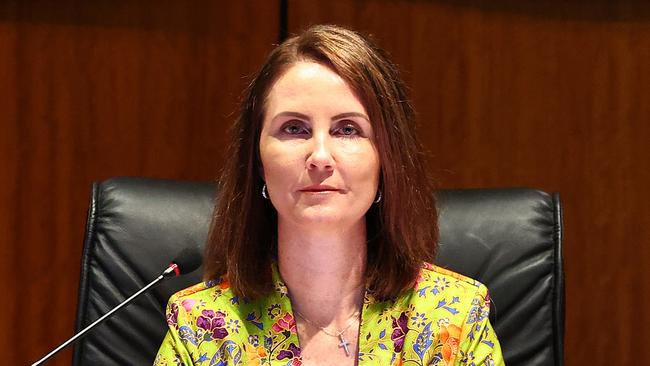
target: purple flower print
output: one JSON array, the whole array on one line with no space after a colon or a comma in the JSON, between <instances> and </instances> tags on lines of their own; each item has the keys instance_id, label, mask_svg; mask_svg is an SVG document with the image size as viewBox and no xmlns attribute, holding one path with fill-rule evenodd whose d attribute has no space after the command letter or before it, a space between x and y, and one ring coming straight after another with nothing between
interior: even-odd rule
<instances>
[{"instance_id":1,"label":"purple flower print","mask_svg":"<svg viewBox=\"0 0 650 366\"><path fill-rule=\"evenodd\" d=\"M228 334L228 332L225 328L225 319L224 321L225 314L221 312L216 312L216 313L212 310L203 310L202 315L198 317L197 322L197 326L212 334L213 338L217 339L221 339L225 338Z\"/></svg>"},{"instance_id":2,"label":"purple flower print","mask_svg":"<svg viewBox=\"0 0 650 366\"><path fill-rule=\"evenodd\" d=\"M281 350L278 354L277 359L280 360L287 359L290 361L290 365L294 366L298 366L302 364L300 357L300 348L295 345L294 343L290 343L288 350Z\"/></svg>"},{"instance_id":3,"label":"purple flower print","mask_svg":"<svg viewBox=\"0 0 650 366\"><path fill-rule=\"evenodd\" d=\"M169 311L166 316L166 319L169 326L173 326L177 328L178 328L177 322L178 316L178 306L176 303L172 303L170 307Z\"/></svg>"},{"instance_id":4,"label":"purple flower print","mask_svg":"<svg viewBox=\"0 0 650 366\"><path fill-rule=\"evenodd\" d=\"M404 341L405 336L408 331L409 330L407 326L408 318L404 311L397 319L391 316L393 323L393 332L390 339L394 342L394 351L398 353L402 351L403 347Z\"/></svg>"}]
</instances>

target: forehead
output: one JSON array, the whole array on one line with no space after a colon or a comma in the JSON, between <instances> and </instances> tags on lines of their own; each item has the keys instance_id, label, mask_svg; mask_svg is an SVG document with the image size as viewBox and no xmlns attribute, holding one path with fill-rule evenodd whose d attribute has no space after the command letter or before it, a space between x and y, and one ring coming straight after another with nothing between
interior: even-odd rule
<instances>
[{"instance_id":1,"label":"forehead","mask_svg":"<svg viewBox=\"0 0 650 366\"><path fill-rule=\"evenodd\" d=\"M337 112L359 112L366 113L365 108L350 86L337 74L330 68L320 63L308 61L301 61L293 64L279 77L270 90L267 99L267 112L271 115L284 111L291 110L305 112L304 108L320 108Z\"/></svg>"}]
</instances>

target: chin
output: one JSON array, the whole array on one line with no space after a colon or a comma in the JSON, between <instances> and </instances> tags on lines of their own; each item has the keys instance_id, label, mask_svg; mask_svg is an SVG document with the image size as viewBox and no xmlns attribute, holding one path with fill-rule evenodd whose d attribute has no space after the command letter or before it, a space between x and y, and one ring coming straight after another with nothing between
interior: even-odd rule
<instances>
[{"instance_id":1,"label":"chin","mask_svg":"<svg viewBox=\"0 0 650 366\"><path fill-rule=\"evenodd\" d=\"M298 216L298 221L302 222L321 223L338 223L347 220L339 214L314 213L304 213Z\"/></svg>"},{"instance_id":2,"label":"chin","mask_svg":"<svg viewBox=\"0 0 650 366\"><path fill-rule=\"evenodd\" d=\"M316 209L313 207L300 211L295 217L297 222L304 224L325 224L341 226L346 226L357 222L365 216L365 213L354 214L354 211L349 208L337 208L329 207Z\"/></svg>"}]
</instances>

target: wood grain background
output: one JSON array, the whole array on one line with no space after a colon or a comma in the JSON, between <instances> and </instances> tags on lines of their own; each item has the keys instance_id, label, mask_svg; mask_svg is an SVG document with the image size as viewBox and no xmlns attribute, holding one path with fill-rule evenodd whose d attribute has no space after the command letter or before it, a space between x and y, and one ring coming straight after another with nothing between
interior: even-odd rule
<instances>
[{"instance_id":1,"label":"wood grain background","mask_svg":"<svg viewBox=\"0 0 650 366\"><path fill-rule=\"evenodd\" d=\"M419 132L430 152L431 164L442 187L489 187L526 186L561 192L565 208L565 249L567 284L566 365L650 364L645 346L650 340L650 318L645 311L650 292L650 216L647 211L650 181L650 3L642 2L478 1L393 0L285 1L74 1L13 0L0 3L0 165L3 177L0 181L0 292L7 297L0 312L0 353L5 364L27 364L72 334L85 214L91 182L115 176L131 175L196 180L212 180L221 164L224 142L242 87L284 30L293 33L313 23L338 23L370 33L394 56L410 86L421 124ZM70 364L69 351L51 364ZM286 25L281 24L281 9L286 13Z\"/></svg>"},{"instance_id":2,"label":"wood grain background","mask_svg":"<svg viewBox=\"0 0 650 366\"><path fill-rule=\"evenodd\" d=\"M129 1L125 0L85 1L29 1L15 0L0 3L0 163L4 179L0 180L0 231L2 235L1 293L7 297L0 315L2 364L17 365L33 362L73 333L84 225L91 182L115 176L133 175L195 180L213 180L220 165L227 128L248 75L256 70L278 39L278 3L265 1ZM54 360L51 364L70 365L70 351Z\"/></svg>"}]
</instances>

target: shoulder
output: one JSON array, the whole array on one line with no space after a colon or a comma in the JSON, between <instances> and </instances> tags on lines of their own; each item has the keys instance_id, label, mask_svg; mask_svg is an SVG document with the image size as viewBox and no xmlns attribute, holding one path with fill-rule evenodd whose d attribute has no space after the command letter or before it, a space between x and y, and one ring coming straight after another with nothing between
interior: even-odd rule
<instances>
[{"instance_id":1,"label":"shoulder","mask_svg":"<svg viewBox=\"0 0 650 366\"><path fill-rule=\"evenodd\" d=\"M438 356L448 362L462 361L476 356L477 365L481 359L493 361L501 359L498 342L489 321L490 300L486 286L476 280L456 272L426 263L422 268L413 289L408 294L400 318L396 320L396 324L405 324L404 328L414 332L411 336L404 339L410 343L408 349L413 349L419 356L422 352L417 343L422 337L437 334L440 342L442 353Z\"/></svg>"},{"instance_id":2,"label":"shoulder","mask_svg":"<svg viewBox=\"0 0 650 366\"><path fill-rule=\"evenodd\" d=\"M238 303L238 299L231 290L226 276L213 280L202 282L177 292L170 297L167 307L167 318L169 325L178 325L170 323L175 323L179 316L198 316L205 310L218 309L218 311L227 311L232 309L232 305Z\"/></svg>"},{"instance_id":3,"label":"shoulder","mask_svg":"<svg viewBox=\"0 0 650 366\"><path fill-rule=\"evenodd\" d=\"M174 293L170 298L170 302L183 302L181 301L196 299L196 300L209 298L215 300L222 300L233 294L228 281L226 277L221 277L214 280L204 281Z\"/></svg>"},{"instance_id":4,"label":"shoulder","mask_svg":"<svg viewBox=\"0 0 650 366\"><path fill-rule=\"evenodd\" d=\"M212 359L225 350L233 360L241 356L242 346L247 339L248 335L244 321L253 320L246 318L254 304L238 298L230 288L227 278L223 277L215 280L200 283L182 290L171 296L168 303L166 313L166 321L168 325L168 346L176 352L184 352L190 361L184 364L196 364ZM226 343L237 347L225 349L221 347Z\"/></svg>"},{"instance_id":5,"label":"shoulder","mask_svg":"<svg viewBox=\"0 0 650 366\"><path fill-rule=\"evenodd\" d=\"M487 288L480 282L474 279L456 272L428 263L424 263L416 281L415 288L417 290L427 287L431 287L433 292L437 293L444 289L451 287L455 288L457 290L474 294L478 291L481 292L487 292Z\"/></svg>"},{"instance_id":6,"label":"shoulder","mask_svg":"<svg viewBox=\"0 0 650 366\"><path fill-rule=\"evenodd\" d=\"M429 263L425 263L422 268L415 283L408 301L415 306L422 308L428 308L432 310L442 311L450 315L466 315L468 311L477 306L489 306L490 301L487 288L481 282L461 274L455 272Z\"/></svg>"}]
</instances>

